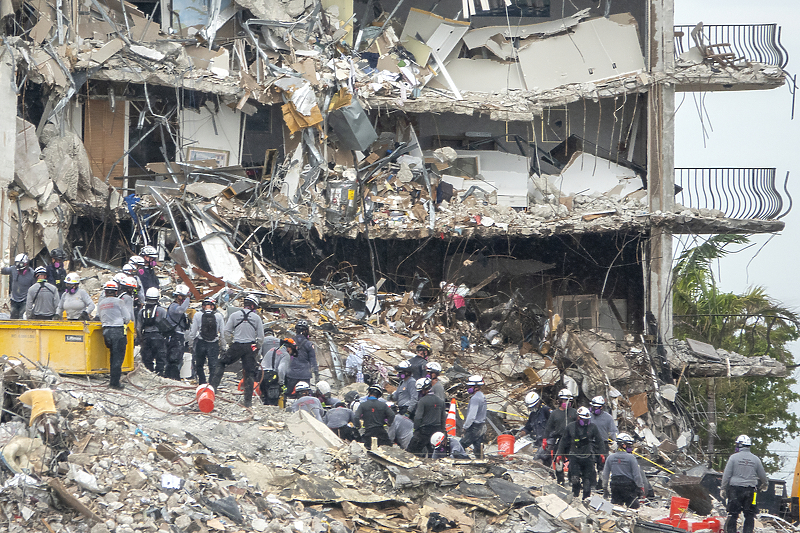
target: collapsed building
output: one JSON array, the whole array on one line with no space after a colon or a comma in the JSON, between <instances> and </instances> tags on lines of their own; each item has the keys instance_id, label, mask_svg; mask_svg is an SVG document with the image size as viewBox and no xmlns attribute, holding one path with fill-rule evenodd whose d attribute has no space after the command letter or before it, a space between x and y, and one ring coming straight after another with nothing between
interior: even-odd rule
<instances>
[{"instance_id":1,"label":"collapsed building","mask_svg":"<svg viewBox=\"0 0 800 533\"><path fill-rule=\"evenodd\" d=\"M38 0L1 6L6 23L0 69L2 100L15 103L15 114L0 115L5 165L0 170L0 247L6 265L20 251L44 261L53 247L67 248L75 265L112 270L146 244L156 245L166 263L177 265L165 286L183 279L199 295L226 287L262 291L266 307L282 319L309 316L328 332L322 345L333 377L348 344L371 345L390 367L417 338L426 337L453 366L476 370L497 362L495 409L520 414L519 399L531 386L546 390L569 382L587 398L599 393L623 400L619 407L652 449L685 450L694 437L687 415L674 403L680 377L785 376L786 367L767 358L751 359L673 340L671 299L672 239L674 234L765 233L780 231L792 201L773 169L674 168L675 92L773 89L783 85L787 60L777 25L673 25L671 0L601 2L586 9L564 1L311 1L91 1L70 4ZM457 289L468 302L465 322L441 312ZM358 320L335 329L345 315Z\"/></svg>"}]
</instances>

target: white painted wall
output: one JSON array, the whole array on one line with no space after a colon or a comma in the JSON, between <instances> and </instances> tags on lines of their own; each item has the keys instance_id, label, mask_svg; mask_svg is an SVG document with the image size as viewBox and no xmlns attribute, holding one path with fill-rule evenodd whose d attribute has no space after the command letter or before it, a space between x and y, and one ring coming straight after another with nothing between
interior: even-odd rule
<instances>
[{"instance_id":1,"label":"white painted wall","mask_svg":"<svg viewBox=\"0 0 800 533\"><path fill-rule=\"evenodd\" d=\"M241 112L235 111L224 105L221 105L219 111L213 115L216 126L216 133L212 120L212 113L206 106L202 107L199 113L192 109L183 109L180 113L180 134L182 141L181 161L185 158L187 153L187 148L205 148L217 150L224 150L229 151L228 166L239 165L241 161Z\"/></svg>"}]
</instances>

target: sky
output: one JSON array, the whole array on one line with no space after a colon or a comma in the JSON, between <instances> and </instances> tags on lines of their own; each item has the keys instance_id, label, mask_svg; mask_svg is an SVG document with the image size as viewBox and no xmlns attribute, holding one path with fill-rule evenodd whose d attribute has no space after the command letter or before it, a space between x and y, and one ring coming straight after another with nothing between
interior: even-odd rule
<instances>
[{"instance_id":1,"label":"sky","mask_svg":"<svg viewBox=\"0 0 800 533\"><path fill-rule=\"evenodd\" d=\"M737 167L776 168L782 186L786 171L790 172L789 191L795 202L794 209L783 219L786 229L778 234L752 237L753 246L730 255L719 262L715 274L723 290L740 293L752 286L763 286L769 295L780 300L786 306L800 311L800 283L796 280L800 260L800 175L800 98L796 103L795 119L791 120L792 96L786 86L771 90L676 94L675 167ZM763 0L756 2L741 0L675 0L675 24L745 24L778 23L782 29L781 41L789 56L787 72L800 75L800 3L796 0ZM794 469L800 438L772 447L787 459L784 468L774 477L790 479ZM698 108L701 104L707 114L706 124L707 136L705 142ZM800 343L795 343L792 351L800 362Z\"/></svg>"}]
</instances>

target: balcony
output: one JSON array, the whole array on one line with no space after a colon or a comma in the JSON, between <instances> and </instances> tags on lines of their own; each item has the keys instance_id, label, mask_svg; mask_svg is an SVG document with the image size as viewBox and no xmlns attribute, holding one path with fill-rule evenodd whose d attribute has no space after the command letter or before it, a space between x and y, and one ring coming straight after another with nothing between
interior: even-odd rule
<instances>
[{"instance_id":1,"label":"balcony","mask_svg":"<svg viewBox=\"0 0 800 533\"><path fill-rule=\"evenodd\" d=\"M696 25L674 25L674 50L676 61L676 90L681 91L721 91L770 89L781 86L784 82L784 69L788 62L788 53L780 42L781 28L776 24L720 25L704 25L700 23ZM692 53L679 60L680 56L692 49Z\"/></svg>"},{"instance_id":2,"label":"balcony","mask_svg":"<svg viewBox=\"0 0 800 533\"><path fill-rule=\"evenodd\" d=\"M688 208L711 209L722 211L727 218L738 219L778 220L788 214L792 206L792 199L788 191L788 171L783 184L783 194L776 186L776 168L675 168L676 202Z\"/></svg>"}]
</instances>

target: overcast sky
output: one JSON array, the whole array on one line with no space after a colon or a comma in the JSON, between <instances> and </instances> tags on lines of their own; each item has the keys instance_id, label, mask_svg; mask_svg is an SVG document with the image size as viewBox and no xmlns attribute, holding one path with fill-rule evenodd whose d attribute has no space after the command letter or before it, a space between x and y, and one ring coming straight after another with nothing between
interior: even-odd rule
<instances>
[{"instance_id":1,"label":"overcast sky","mask_svg":"<svg viewBox=\"0 0 800 533\"><path fill-rule=\"evenodd\" d=\"M790 170L789 191L795 201L794 209L784 218L786 229L775 236L755 236L750 240L757 245L726 258L720 262L717 274L723 290L739 293L754 285L764 286L770 295L796 310L800 309L800 282L797 277L800 266L800 169L797 158L800 153L800 98L796 103L795 120L791 120L792 97L785 84L782 88L764 91L723 92L705 93L702 97L713 131L709 130L705 145L697 108L701 97L700 93L677 93L676 100L677 111L675 134L675 167L739 167L776 168L782 188L784 175ZM782 29L781 41L789 56L787 71L800 74L800 3L796 0L701 0L675 0L675 24L745 24L778 23ZM798 448L798 440L775 448L789 459L780 477L791 479ZM795 343L793 351L796 359L800 362L800 343Z\"/></svg>"}]
</instances>

